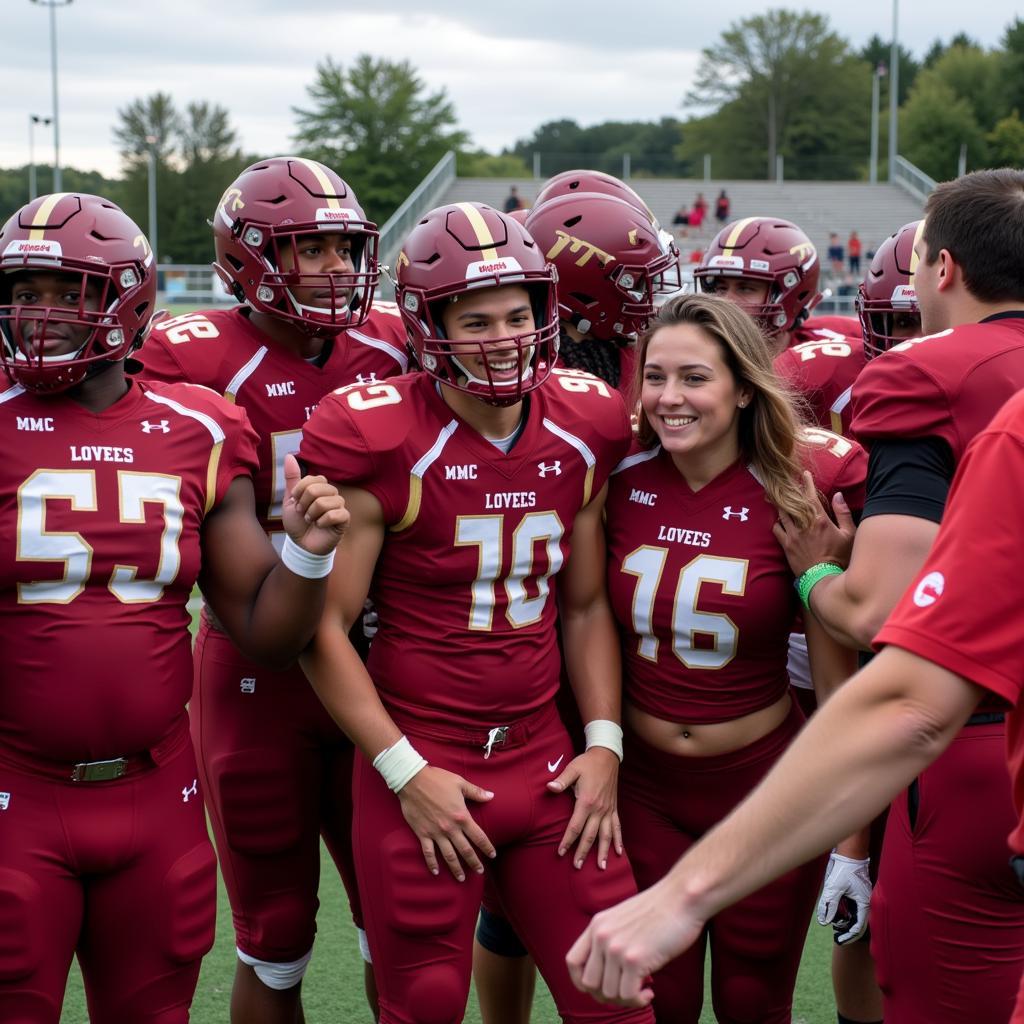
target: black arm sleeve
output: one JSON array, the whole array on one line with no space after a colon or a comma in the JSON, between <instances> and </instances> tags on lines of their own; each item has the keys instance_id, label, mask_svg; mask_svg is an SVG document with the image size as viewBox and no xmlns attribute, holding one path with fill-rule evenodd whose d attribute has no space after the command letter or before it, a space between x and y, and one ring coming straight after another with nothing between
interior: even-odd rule
<instances>
[{"instance_id":1,"label":"black arm sleeve","mask_svg":"<svg viewBox=\"0 0 1024 1024\"><path fill-rule=\"evenodd\" d=\"M933 437L906 440L887 440L875 442L870 449L866 500L862 518L887 514L908 515L940 523L955 469L952 452L945 440Z\"/></svg>"}]
</instances>

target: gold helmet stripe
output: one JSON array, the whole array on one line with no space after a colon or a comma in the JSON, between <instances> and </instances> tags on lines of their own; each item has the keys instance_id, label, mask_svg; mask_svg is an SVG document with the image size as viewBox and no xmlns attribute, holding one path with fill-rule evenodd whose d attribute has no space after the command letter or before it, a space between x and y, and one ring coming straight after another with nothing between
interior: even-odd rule
<instances>
[{"instance_id":1,"label":"gold helmet stripe","mask_svg":"<svg viewBox=\"0 0 1024 1024\"><path fill-rule=\"evenodd\" d=\"M484 218L478 209L470 203L457 203L456 205L466 216L477 238L478 243L482 246L481 261L487 261L499 259L495 241Z\"/></svg>"},{"instance_id":2,"label":"gold helmet stripe","mask_svg":"<svg viewBox=\"0 0 1024 1024\"><path fill-rule=\"evenodd\" d=\"M744 229L750 224L759 218L755 217L748 217L737 222L734 228L724 243L723 251L723 255L729 256L732 255L731 249L736 245Z\"/></svg>"},{"instance_id":3,"label":"gold helmet stripe","mask_svg":"<svg viewBox=\"0 0 1024 1024\"><path fill-rule=\"evenodd\" d=\"M63 192L52 194L46 197L37 209L35 217L30 229L29 240L36 241L43 240L45 231L48 226L49 219L53 211L60 201L72 194Z\"/></svg>"},{"instance_id":4,"label":"gold helmet stripe","mask_svg":"<svg viewBox=\"0 0 1024 1024\"><path fill-rule=\"evenodd\" d=\"M305 158L294 158L296 162L306 167L319 183L325 195L325 200L329 209L340 209L341 205L335 194L335 186L330 181L319 163Z\"/></svg>"},{"instance_id":5,"label":"gold helmet stripe","mask_svg":"<svg viewBox=\"0 0 1024 1024\"><path fill-rule=\"evenodd\" d=\"M908 283L912 288L915 284L915 276L919 261L917 247L922 238L925 222L923 218L917 225L914 237L909 269L909 279Z\"/></svg>"}]
</instances>

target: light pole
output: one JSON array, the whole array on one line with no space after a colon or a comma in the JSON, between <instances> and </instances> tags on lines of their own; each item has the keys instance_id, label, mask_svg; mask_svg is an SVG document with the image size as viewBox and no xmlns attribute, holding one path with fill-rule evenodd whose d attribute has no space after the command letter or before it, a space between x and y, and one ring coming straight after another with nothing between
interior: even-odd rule
<instances>
[{"instance_id":1,"label":"light pole","mask_svg":"<svg viewBox=\"0 0 1024 1024\"><path fill-rule=\"evenodd\" d=\"M73 0L31 0L32 3L48 7L50 15L51 66L52 82L54 142L53 191L58 193L62 188L62 178L60 156L57 69L57 57L56 24L55 12L57 7L68 6Z\"/></svg>"},{"instance_id":2,"label":"light pole","mask_svg":"<svg viewBox=\"0 0 1024 1024\"><path fill-rule=\"evenodd\" d=\"M158 266L159 260L157 221L156 163L156 149L157 137L153 135L146 135L148 168L148 213L149 221L148 228L149 240L154 257L154 267Z\"/></svg>"},{"instance_id":3,"label":"light pole","mask_svg":"<svg viewBox=\"0 0 1024 1024\"><path fill-rule=\"evenodd\" d=\"M36 165L34 155L34 126L40 124L45 126L51 124L52 118L29 114L28 130L29 134L29 201L35 200L37 193Z\"/></svg>"},{"instance_id":4,"label":"light pole","mask_svg":"<svg viewBox=\"0 0 1024 1024\"><path fill-rule=\"evenodd\" d=\"M879 63L873 72L872 91L871 124L870 159L869 179L871 184L877 183L878 155L879 109L880 78L888 72L884 63Z\"/></svg>"},{"instance_id":5,"label":"light pole","mask_svg":"<svg viewBox=\"0 0 1024 1024\"><path fill-rule=\"evenodd\" d=\"M890 116L888 150L888 178L890 182L895 181L895 168L897 153L897 125L899 78L898 16L898 0L893 0L893 24L890 60Z\"/></svg>"}]
</instances>

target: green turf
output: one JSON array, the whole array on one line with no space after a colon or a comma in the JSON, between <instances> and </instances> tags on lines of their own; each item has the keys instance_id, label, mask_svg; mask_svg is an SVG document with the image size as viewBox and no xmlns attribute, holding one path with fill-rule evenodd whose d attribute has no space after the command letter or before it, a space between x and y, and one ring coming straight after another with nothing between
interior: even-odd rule
<instances>
[{"instance_id":1,"label":"green turf","mask_svg":"<svg viewBox=\"0 0 1024 1024\"><path fill-rule=\"evenodd\" d=\"M302 988L307 1024L371 1024L362 989L362 963L342 886L326 853L322 851L323 872L318 932L314 956ZM226 1024L235 960L230 910L224 889L220 884L216 944L204 961L192 1014L192 1024ZM831 943L829 930L812 925L803 958L794 1007L794 1024L827 1024L834 1019L829 970ZM87 1024L81 979L76 963L71 970L61 1024ZM540 983L532 1017L533 1024L557 1024L558 1018L547 990ZM481 1024L475 996L471 996L466 1016L466 1024ZM700 1024L715 1024L708 1002Z\"/></svg>"}]
</instances>

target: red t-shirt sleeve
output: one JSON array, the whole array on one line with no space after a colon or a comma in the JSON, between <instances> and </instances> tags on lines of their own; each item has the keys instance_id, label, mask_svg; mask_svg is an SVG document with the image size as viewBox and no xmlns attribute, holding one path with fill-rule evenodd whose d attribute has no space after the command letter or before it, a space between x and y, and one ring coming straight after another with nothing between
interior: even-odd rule
<instances>
[{"instance_id":1,"label":"red t-shirt sleeve","mask_svg":"<svg viewBox=\"0 0 1024 1024\"><path fill-rule=\"evenodd\" d=\"M990 428L971 443L955 478L940 531L923 568L875 639L875 647L893 644L915 653L1016 704L1024 685L1024 647L1020 633L1020 589L1024 574L1024 536L1020 518L1024 503L1024 403L1015 399Z\"/></svg>"}]
</instances>

